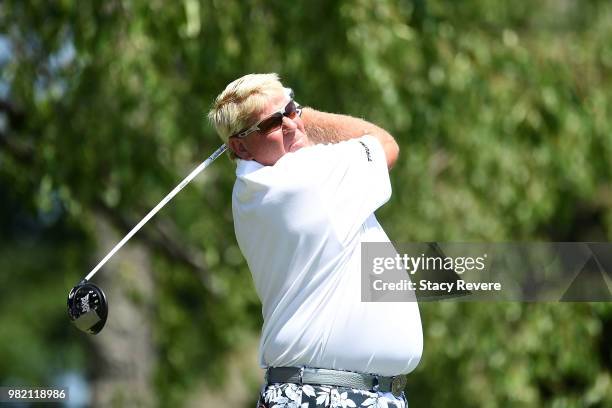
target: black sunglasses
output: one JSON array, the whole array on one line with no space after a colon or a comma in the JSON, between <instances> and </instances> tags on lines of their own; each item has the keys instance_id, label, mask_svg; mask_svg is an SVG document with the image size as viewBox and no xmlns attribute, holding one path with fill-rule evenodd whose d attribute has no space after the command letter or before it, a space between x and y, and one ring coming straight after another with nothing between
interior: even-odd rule
<instances>
[{"instance_id":1,"label":"black sunglasses","mask_svg":"<svg viewBox=\"0 0 612 408\"><path fill-rule=\"evenodd\" d=\"M253 132L259 131L265 134L282 127L283 117L287 117L294 120L297 116L301 116L302 111L302 107L293 100L290 100L288 104L282 109L261 120L249 128L235 134L233 137L243 138Z\"/></svg>"}]
</instances>

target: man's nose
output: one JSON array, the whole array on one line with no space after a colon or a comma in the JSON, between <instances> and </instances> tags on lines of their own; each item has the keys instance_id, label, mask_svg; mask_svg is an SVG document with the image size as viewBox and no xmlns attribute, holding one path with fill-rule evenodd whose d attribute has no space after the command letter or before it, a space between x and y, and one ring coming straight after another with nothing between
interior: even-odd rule
<instances>
[{"instance_id":1,"label":"man's nose","mask_svg":"<svg viewBox=\"0 0 612 408\"><path fill-rule=\"evenodd\" d=\"M295 130L297 127L297 125L295 121L286 116L283 116L283 120L282 125L283 129L291 130Z\"/></svg>"}]
</instances>

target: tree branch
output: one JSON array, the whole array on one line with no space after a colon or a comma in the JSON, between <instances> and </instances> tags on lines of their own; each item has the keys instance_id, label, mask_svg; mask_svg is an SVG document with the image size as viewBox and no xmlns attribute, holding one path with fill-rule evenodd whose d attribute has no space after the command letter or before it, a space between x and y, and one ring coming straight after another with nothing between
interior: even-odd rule
<instances>
[{"instance_id":1,"label":"tree branch","mask_svg":"<svg viewBox=\"0 0 612 408\"><path fill-rule=\"evenodd\" d=\"M220 290L212 278L201 251L200 251L181 240L175 226L172 222L165 220L161 221L157 220L152 223L155 233L151 233L150 230L139 230L139 239L146 245L159 251L170 260L181 263L197 273L206 289L212 294L217 296L221 295ZM107 216L115 226L126 233L131 230L136 223L126 217L120 215L113 209L100 200L96 200L95 206Z\"/></svg>"},{"instance_id":2,"label":"tree branch","mask_svg":"<svg viewBox=\"0 0 612 408\"><path fill-rule=\"evenodd\" d=\"M19 162L29 165L34 161L33 148L22 143L18 144L11 140L9 136L11 130L21 129L25 121L25 114L19 110L8 100L0 100L0 113L4 113L8 120L7 130L0 129L0 146Z\"/></svg>"}]
</instances>

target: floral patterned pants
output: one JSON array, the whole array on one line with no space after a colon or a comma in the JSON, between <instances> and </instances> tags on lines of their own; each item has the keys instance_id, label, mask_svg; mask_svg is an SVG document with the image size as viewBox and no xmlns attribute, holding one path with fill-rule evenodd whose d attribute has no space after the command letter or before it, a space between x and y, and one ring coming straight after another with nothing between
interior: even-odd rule
<instances>
[{"instance_id":1,"label":"floral patterned pants","mask_svg":"<svg viewBox=\"0 0 612 408\"><path fill-rule=\"evenodd\" d=\"M288 383L266 385L262 388L257 406L257 408L352 408L360 407L379 408L407 408L408 406L404 393L400 397L396 397L392 394L339 387L312 385L303 385Z\"/></svg>"}]
</instances>

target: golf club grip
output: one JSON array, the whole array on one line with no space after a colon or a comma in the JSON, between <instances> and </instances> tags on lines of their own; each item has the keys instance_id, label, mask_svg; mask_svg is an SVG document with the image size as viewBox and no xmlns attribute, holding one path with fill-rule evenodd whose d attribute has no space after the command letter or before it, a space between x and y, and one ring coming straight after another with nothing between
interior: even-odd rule
<instances>
[{"instance_id":1,"label":"golf club grip","mask_svg":"<svg viewBox=\"0 0 612 408\"><path fill-rule=\"evenodd\" d=\"M207 167L227 149L227 145L223 144L208 158L196 168L184 179L159 203L117 244L113 248L89 273L84 279L84 281L89 281L102 266L147 222L162 208L179 192L201 172Z\"/></svg>"}]
</instances>

